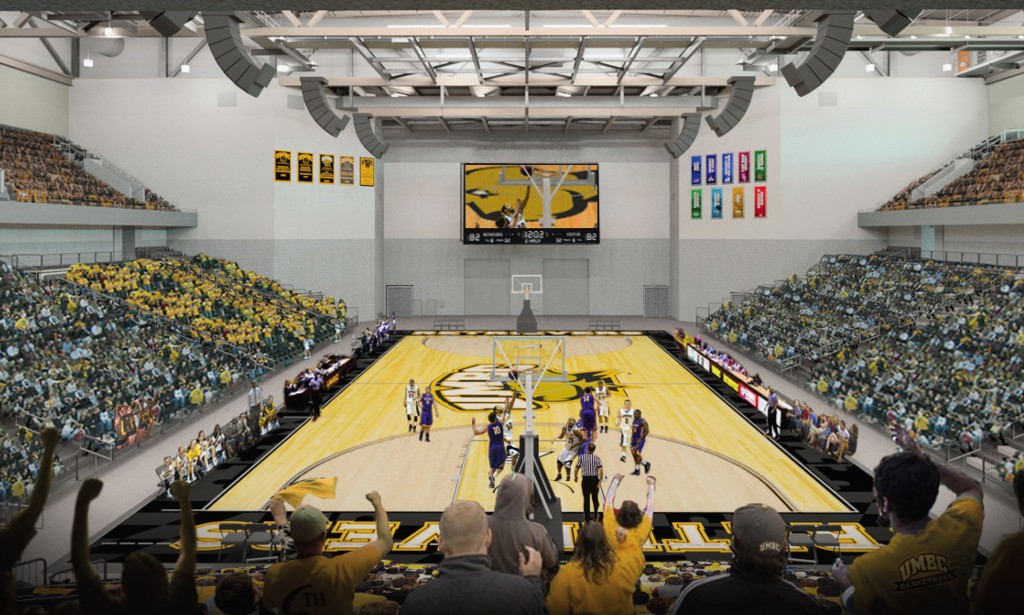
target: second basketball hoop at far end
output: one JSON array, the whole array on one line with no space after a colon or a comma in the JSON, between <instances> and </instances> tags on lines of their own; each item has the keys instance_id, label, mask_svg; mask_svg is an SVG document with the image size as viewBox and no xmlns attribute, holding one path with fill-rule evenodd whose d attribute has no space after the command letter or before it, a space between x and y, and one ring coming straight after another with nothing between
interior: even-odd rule
<instances>
[{"instance_id":1,"label":"second basketball hoop at far end","mask_svg":"<svg viewBox=\"0 0 1024 615\"><path fill-rule=\"evenodd\" d=\"M543 275L511 275L511 294L523 294L527 300L532 295L538 295L543 294Z\"/></svg>"}]
</instances>

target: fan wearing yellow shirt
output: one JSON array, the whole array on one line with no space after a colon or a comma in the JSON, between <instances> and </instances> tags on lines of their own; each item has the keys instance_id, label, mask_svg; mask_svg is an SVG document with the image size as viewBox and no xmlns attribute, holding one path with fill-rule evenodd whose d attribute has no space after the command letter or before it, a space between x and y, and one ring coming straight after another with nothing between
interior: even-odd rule
<instances>
[{"instance_id":1,"label":"fan wearing yellow shirt","mask_svg":"<svg viewBox=\"0 0 1024 615\"><path fill-rule=\"evenodd\" d=\"M326 540L329 523L321 511L312 507L301 507L292 514L289 523L291 536L295 544L298 559L273 565L267 572L263 593L263 607L276 615L352 615L355 588L392 548L393 540L387 513L383 507L378 492L371 492L365 497L374 506L377 538L360 549L329 559L322 555Z\"/></svg>"},{"instance_id":2,"label":"fan wearing yellow shirt","mask_svg":"<svg viewBox=\"0 0 1024 615\"><path fill-rule=\"evenodd\" d=\"M1021 610L1019 588L1024 587L1024 531L1006 536L999 544L988 560L979 580L972 605L972 614L977 615L1013 615ZM1013 478L1013 488L1019 510L1024 516L1024 469L1018 469Z\"/></svg>"},{"instance_id":3,"label":"fan wearing yellow shirt","mask_svg":"<svg viewBox=\"0 0 1024 615\"><path fill-rule=\"evenodd\" d=\"M620 542L618 537L619 529L624 530L628 536L630 541L641 547L645 544L652 529L655 485L653 477L648 476L647 505L645 511L641 511L637 503L631 500L625 500L619 509L614 506L615 496L617 489L624 475L620 473L614 476L606 492L603 522L608 542L613 545Z\"/></svg>"},{"instance_id":4,"label":"fan wearing yellow shirt","mask_svg":"<svg viewBox=\"0 0 1024 615\"><path fill-rule=\"evenodd\" d=\"M923 455L914 440L904 428L895 430L895 441L905 451L885 457L874 470L874 488L881 524L891 524L894 535L888 545L860 556L848 568L838 559L833 568L833 575L846 589L843 595L843 605L853 614L920 613L966 613L968 609L967 587L973 568L984 520L983 493L977 482L946 465L937 465ZM940 483L953 491L956 497L943 514L935 519L929 519L929 512L936 500Z\"/></svg>"}]
</instances>

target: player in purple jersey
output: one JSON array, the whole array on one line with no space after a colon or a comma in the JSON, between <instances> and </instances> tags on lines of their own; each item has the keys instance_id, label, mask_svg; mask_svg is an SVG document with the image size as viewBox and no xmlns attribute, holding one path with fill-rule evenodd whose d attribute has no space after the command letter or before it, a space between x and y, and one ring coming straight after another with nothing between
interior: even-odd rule
<instances>
[{"instance_id":1,"label":"player in purple jersey","mask_svg":"<svg viewBox=\"0 0 1024 615\"><path fill-rule=\"evenodd\" d=\"M434 419L434 399L429 384L420 400L420 424L421 428L419 436L420 441L430 442L430 437L429 433ZM437 415L439 416L440 413L438 408Z\"/></svg>"},{"instance_id":2,"label":"player in purple jersey","mask_svg":"<svg viewBox=\"0 0 1024 615\"><path fill-rule=\"evenodd\" d=\"M584 393L580 399L581 405L580 418L586 437L586 441L584 442L581 450L586 450L588 444L592 441L597 428L597 419L594 407L595 401L592 387L585 387Z\"/></svg>"},{"instance_id":3,"label":"player in purple jersey","mask_svg":"<svg viewBox=\"0 0 1024 615\"><path fill-rule=\"evenodd\" d=\"M635 464L635 469L632 475L639 476L641 466L643 466L645 473L649 473L652 463L643 461L642 453L646 439L649 434L649 426L646 420L642 418L642 413L639 408L634 411L634 416L631 435L630 448Z\"/></svg>"},{"instance_id":4,"label":"player in purple jersey","mask_svg":"<svg viewBox=\"0 0 1024 615\"><path fill-rule=\"evenodd\" d=\"M496 413L492 411L488 416L489 424L485 427L476 427L475 416L472 420L472 428L474 435L488 433L489 445L488 455L490 468L488 475L489 487L495 490L495 478L503 468L507 454L504 443L504 430L503 425Z\"/></svg>"}]
</instances>

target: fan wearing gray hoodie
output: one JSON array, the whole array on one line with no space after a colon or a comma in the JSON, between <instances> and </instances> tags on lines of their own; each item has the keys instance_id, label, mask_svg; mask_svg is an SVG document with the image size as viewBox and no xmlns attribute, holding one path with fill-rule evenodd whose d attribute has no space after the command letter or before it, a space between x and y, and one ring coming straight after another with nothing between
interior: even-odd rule
<instances>
[{"instance_id":1,"label":"fan wearing gray hoodie","mask_svg":"<svg viewBox=\"0 0 1024 615\"><path fill-rule=\"evenodd\" d=\"M533 510L534 490L533 483L525 475L513 473L504 478L497 488L495 510L488 518L489 527L493 536L488 552L493 570L513 574L519 574L520 555L526 555L526 547L531 547L541 554L543 566L543 577L545 588L558 569L558 556L554 542L543 525L528 519Z\"/></svg>"}]
</instances>

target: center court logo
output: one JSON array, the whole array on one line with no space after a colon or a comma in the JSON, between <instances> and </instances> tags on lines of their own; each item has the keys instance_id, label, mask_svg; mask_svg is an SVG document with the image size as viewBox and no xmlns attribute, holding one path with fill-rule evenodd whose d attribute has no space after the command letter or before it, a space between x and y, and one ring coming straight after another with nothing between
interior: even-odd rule
<instances>
[{"instance_id":1,"label":"center court logo","mask_svg":"<svg viewBox=\"0 0 1024 615\"><path fill-rule=\"evenodd\" d=\"M514 409L525 410L525 396L517 383L499 383L489 382L492 364L479 364L462 368L439 377L431 383L431 389L438 402L451 409L462 411L475 411L488 410L497 405L503 406L511 395L515 397ZM541 382L534 394L534 410L546 410L554 403L564 403L579 399L587 386L596 388L598 382L603 380L610 394L626 394L626 388L618 380L619 370L609 370L568 373L568 382L553 381L560 373L549 370L547 374L553 379Z\"/></svg>"}]
</instances>

